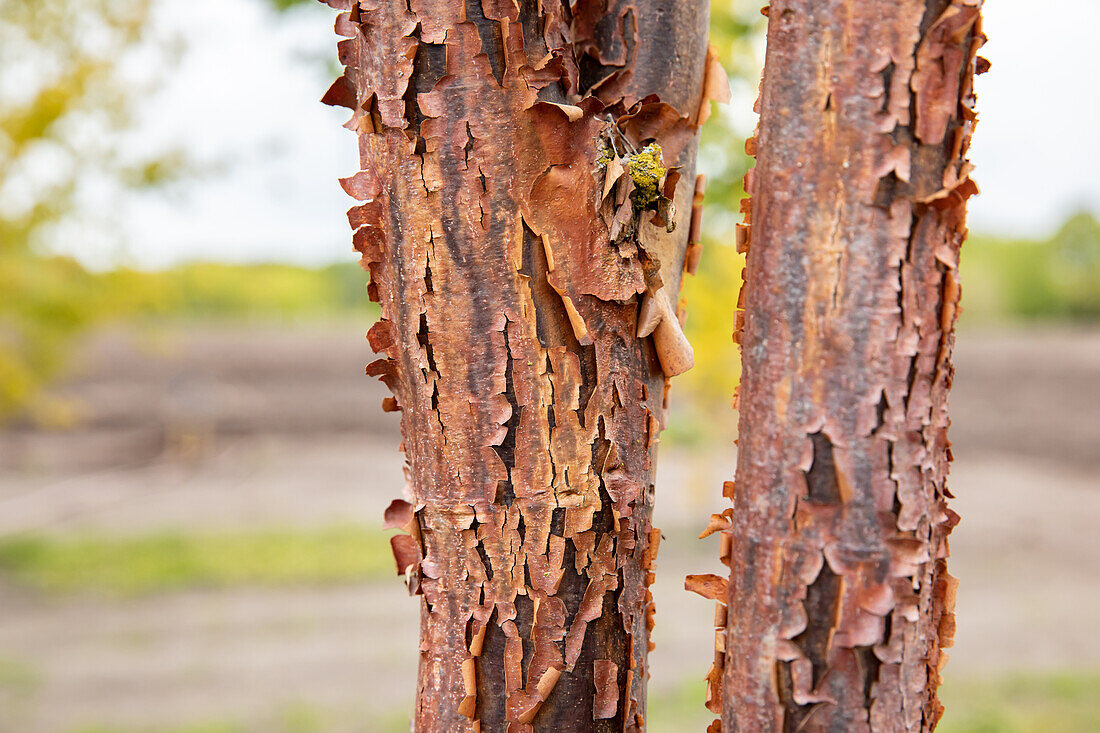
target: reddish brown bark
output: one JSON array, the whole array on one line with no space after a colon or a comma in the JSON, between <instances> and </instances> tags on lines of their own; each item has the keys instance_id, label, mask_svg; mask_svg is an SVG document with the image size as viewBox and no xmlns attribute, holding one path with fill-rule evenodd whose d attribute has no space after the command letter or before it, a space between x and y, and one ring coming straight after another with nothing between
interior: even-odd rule
<instances>
[{"instance_id":1,"label":"reddish brown bark","mask_svg":"<svg viewBox=\"0 0 1100 733\"><path fill-rule=\"evenodd\" d=\"M759 99L759 138L748 142L758 164L745 181L751 198L739 240L748 253L741 338L743 360L737 481L726 488L735 506L711 522L723 535L723 559L732 567L728 590L717 577L692 579L706 594L728 600L728 611L719 605L719 636L709 704L729 731L911 731L932 729L943 712L935 693L954 629L954 579L946 572L947 534L958 519L947 506L947 395L953 374L950 358L959 294L956 264L965 229L965 200L976 191L965 156L975 118L971 83L980 44L980 0L904 0L894 3L851 3L838 0L777 0L770 6L766 63Z\"/></svg>"},{"instance_id":2,"label":"reddish brown bark","mask_svg":"<svg viewBox=\"0 0 1100 733\"><path fill-rule=\"evenodd\" d=\"M383 316L367 336L382 358L367 367L393 390L385 409L400 410L408 479L406 495L387 510L387 525L404 530L393 538L394 554L421 609L420 659L415 722L417 731L632 731L644 727L646 663L653 609L649 588L659 533L650 525L655 448L664 413L668 377L690 366L691 356L676 315L677 293L690 239L698 126L723 78L706 45L707 5L704 1L610 0L556 4L502 0L325 0L339 10L340 56L347 69L325 100L354 110L349 127L359 132L361 169L344 187L363 203L348 213ZM651 141L660 145L668 175L641 169L657 158L636 155Z\"/></svg>"}]
</instances>

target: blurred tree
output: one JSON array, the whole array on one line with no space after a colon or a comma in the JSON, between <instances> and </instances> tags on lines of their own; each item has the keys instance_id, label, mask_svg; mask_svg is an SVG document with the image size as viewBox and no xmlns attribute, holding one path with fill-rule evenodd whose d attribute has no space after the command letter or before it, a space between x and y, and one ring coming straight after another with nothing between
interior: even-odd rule
<instances>
[{"instance_id":1,"label":"blurred tree","mask_svg":"<svg viewBox=\"0 0 1100 733\"><path fill-rule=\"evenodd\" d=\"M133 125L133 106L152 80L150 70L162 68L169 46L145 42L150 25L149 0L0 0L0 290L7 295L0 302L0 419L26 406L39 418L47 417L49 403L37 399L37 389L56 371L66 344L81 329L113 309L111 292L99 287L95 277L72 258L50 254L50 244L63 237L90 237L114 206L109 192L124 187L149 187L166 181L180 170L182 160L175 152L140 157L123 146L123 133Z\"/></svg>"},{"instance_id":2,"label":"blurred tree","mask_svg":"<svg viewBox=\"0 0 1100 733\"><path fill-rule=\"evenodd\" d=\"M1100 320L1100 222L1089 211L1081 211L1068 218L1054 235L1043 241L1009 240L980 235L972 238L963 254L960 265L963 280L967 285L964 301L964 323L970 324L1012 320L1061 320L1083 322Z\"/></svg>"},{"instance_id":3,"label":"blurred tree","mask_svg":"<svg viewBox=\"0 0 1100 733\"><path fill-rule=\"evenodd\" d=\"M1050 241L1051 261L1048 275L1049 289L1060 297L1063 314L1075 319L1095 319L1100 316L1100 222L1090 212L1082 211L1068 219Z\"/></svg>"}]
</instances>

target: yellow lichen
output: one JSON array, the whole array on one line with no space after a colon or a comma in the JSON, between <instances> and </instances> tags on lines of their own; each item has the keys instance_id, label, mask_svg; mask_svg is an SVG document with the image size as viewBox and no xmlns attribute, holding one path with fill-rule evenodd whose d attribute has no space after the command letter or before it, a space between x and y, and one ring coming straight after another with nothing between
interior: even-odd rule
<instances>
[{"instance_id":1,"label":"yellow lichen","mask_svg":"<svg viewBox=\"0 0 1100 733\"><path fill-rule=\"evenodd\" d=\"M634 190L631 194L631 199L635 210L642 210L654 204L660 197L660 184L667 171L663 164L662 151L661 146L655 142L647 145L638 153L630 156L628 169L634 184Z\"/></svg>"},{"instance_id":2,"label":"yellow lichen","mask_svg":"<svg viewBox=\"0 0 1100 733\"><path fill-rule=\"evenodd\" d=\"M600 150L597 159L597 164L602 168L606 167L616 156L608 146L604 145Z\"/></svg>"}]
</instances>

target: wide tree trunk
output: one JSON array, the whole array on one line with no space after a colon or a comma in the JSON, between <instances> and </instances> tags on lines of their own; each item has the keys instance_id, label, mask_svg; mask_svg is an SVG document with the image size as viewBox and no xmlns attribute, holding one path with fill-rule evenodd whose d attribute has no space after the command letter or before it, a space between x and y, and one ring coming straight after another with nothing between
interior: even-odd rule
<instances>
[{"instance_id":1,"label":"wide tree trunk","mask_svg":"<svg viewBox=\"0 0 1100 733\"><path fill-rule=\"evenodd\" d=\"M677 293L699 219L692 216L698 127L725 80L707 50L706 0L607 0L544 4L530 0L325 0L343 11L336 24L345 72L325 100L351 108L360 143L360 172L343 183L363 203L348 212L382 317L367 336L382 358L367 367L393 390L384 408L400 411L407 470L406 496L387 509L387 525L405 530L392 540L399 570L422 601L415 727L418 731L617 731L643 728L652 599L648 591L659 534L651 525L655 448L664 414L668 377L690 367L691 355L677 317Z\"/></svg>"},{"instance_id":2,"label":"wide tree trunk","mask_svg":"<svg viewBox=\"0 0 1100 733\"><path fill-rule=\"evenodd\" d=\"M958 518L947 508L947 394L952 379L951 352L959 295L956 266L965 228L965 199L976 191L965 155L975 118L971 83L980 44L980 0L911 0L853 3L836 0L776 0L770 7L758 139L748 144L758 163L745 181L752 198L739 240L748 252L743 311L739 454L736 482L726 488L735 506L711 525L724 531L723 557L731 567L730 587L709 590L723 601L710 703L728 731L931 731L942 713L935 691L953 632L954 579L946 572L947 535ZM705 578L691 581L706 592Z\"/></svg>"}]
</instances>

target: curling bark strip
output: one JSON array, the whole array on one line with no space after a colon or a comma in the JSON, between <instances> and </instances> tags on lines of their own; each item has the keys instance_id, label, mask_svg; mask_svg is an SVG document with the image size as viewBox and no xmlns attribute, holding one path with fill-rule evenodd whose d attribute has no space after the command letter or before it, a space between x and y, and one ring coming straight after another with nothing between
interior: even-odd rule
<instances>
[{"instance_id":1,"label":"curling bark strip","mask_svg":"<svg viewBox=\"0 0 1100 733\"><path fill-rule=\"evenodd\" d=\"M407 479L406 494L385 512L398 569L420 601L421 626L415 726L418 731L618 731L644 728L646 664L653 610L649 589L659 533L651 524L655 449L664 414L669 378L692 364L678 318L677 297L689 243L698 241L693 182L699 125L726 82L706 43L707 7L705 1L609 0L544 5L536 0L324 0L341 11L336 24L344 72L324 101L348 107L360 142L360 172L342 183L360 203L348 213L381 317L367 336L379 359L366 368L392 389L383 409L400 411Z\"/></svg>"},{"instance_id":2,"label":"curling bark strip","mask_svg":"<svg viewBox=\"0 0 1100 733\"><path fill-rule=\"evenodd\" d=\"M838 0L776 0L765 12L769 16L766 63L758 105L758 136L746 145L758 162L747 178L746 223L737 234L748 258L738 333L743 355L737 476L725 491L735 506L712 519L708 532L719 532L731 580L695 575L688 584L718 601L716 657L710 675L709 707L723 716L712 728L730 731L931 731L943 711L935 693L954 631L954 579L946 572L947 536L958 517L947 507L949 447L947 401L958 299L957 260L965 230L965 200L976 191L965 156L975 119L971 78L988 64L975 56L982 42L979 0L908 0L855 3Z\"/></svg>"}]
</instances>

